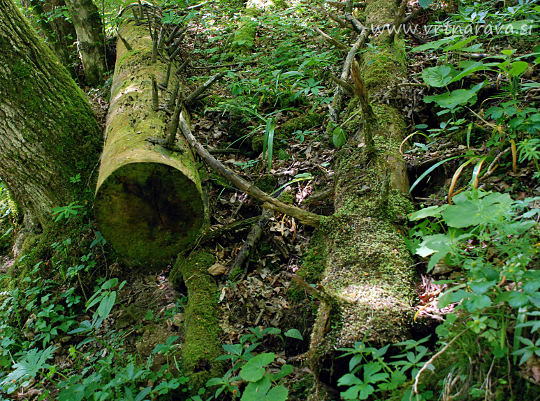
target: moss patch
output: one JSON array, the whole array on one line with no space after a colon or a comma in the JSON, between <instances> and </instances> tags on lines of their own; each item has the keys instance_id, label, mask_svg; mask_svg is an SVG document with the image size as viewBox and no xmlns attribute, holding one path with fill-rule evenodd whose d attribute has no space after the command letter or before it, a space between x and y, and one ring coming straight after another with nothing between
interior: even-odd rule
<instances>
[{"instance_id":1,"label":"moss patch","mask_svg":"<svg viewBox=\"0 0 540 401\"><path fill-rule=\"evenodd\" d=\"M222 353L219 341L220 329L217 314L217 295L218 289L215 281L207 270L214 262L214 257L209 253L200 251L192 254L187 259L180 255L174 267L182 276L188 291L188 302L185 312L185 341L182 351L182 363L184 369L195 389L205 385L206 381L212 377L217 377L221 375L222 365L214 360Z\"/></svg>"},{"instance_id":2,"label":"moss patch","mask_svg":"<svg viewBox=\"0 0 540 401\"><path fill-rule=\"evenodd\" d=\"M167 165L148 163L132 163L118 169L102 185L95 202L95 215L104 236L121 256L125 257L134 264L143 265L160 266L172 259L182 247L193 241L204 224L204 205L195 184L175 169Z\"/></svg>"}]
</instances>

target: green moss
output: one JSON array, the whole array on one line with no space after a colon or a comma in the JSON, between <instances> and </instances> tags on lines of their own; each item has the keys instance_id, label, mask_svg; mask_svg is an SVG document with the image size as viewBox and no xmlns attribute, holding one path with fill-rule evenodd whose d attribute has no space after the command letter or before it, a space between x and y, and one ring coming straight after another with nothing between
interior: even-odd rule
<instances>
[{"instance_id":1,"label":"green moss","mask_svg":"<svg viewBox=\"0 0 540 401\"><path fill-rule=\"evenodd\" d=\"M104 236L112 245L118 253L126 258L128 262L138 266L142 265L159 267L171 260L186 245L194 240L204 225L204 211L203 202L196 185L177 170L169 166L151 163L132 163L118 169L101 186L95 202L95 212L97 221Z\"/></svg>"},{"instance_id":2,"label":"green moss","mask_svg":"<svg viewBox=\"0 0 540 401\"><path fill-rule=\"evenodd\" d=\"M326 235L323 229L318 229L313 235L310 241L310 245L307 253L303 256L301 265L296 274L306 281L309 284L316 284L319 282L324 271L327 257L327 251L325 239ZM288 295L289 299L294 302L298 302L305 299L305 290L297 284L293 282L289 288Z\"/></svg>"},{"instance_id":3,"label":"green moss","mask_svg":"<svg viewBox=\"0 0 540 401\"><path fill-rule=\"evenodd\" d=\"M181 273L188 290L188 302L185 312L185 341L182 351L182 361L183 367L195 389L203 386L209 378L221 376L222 365L214 360L222 353L219 341L220 329L217 314L217 295L218 289L215 281L207 270L214 262L213 254L201 251L191 254L187 259L181 255L176 262L175 268Z\"/></svg>"},{"instance_id":4,"label":"green moss","mask_svg":"<svg viewBox=\"0 0 540 401\"><path fill-rule=\"evenodd\" d=\"M405 65L406 55L403 41L397 39L395 43L387 43L380 39L376 44L376 48L363 54L362 61L362 71L365 85L370 96L383 93L394 88L396 82L405 75L406 71Z\"/></svg>"},{"instance_id":5,"label":"green moss","mask_svg":"<svg viewBox=\"0 0 540 401\"><path fill-rule=\"evenodd\" d=\"M308 113L308 114L300 116L290 119L284 123L280 125L276 131L277 134L285 138L289 138L291 134L298 130L305 131L319 126L324 120L324 116L320 114L316 113Z\"/></svg>"},{"instance_id":6,"label":"green moss","mask_svg":"<svg viewBox=\"0 0 540 401\"><path fill-rule=\"evenodd\" d=\"M249 53L254 46L256 30L258 25L257 21L251 17L248 15L241 17L240 19L238 28L234 35L232 42L232 48L237 50L241 53Z\"/></svg>"}]
</instances>

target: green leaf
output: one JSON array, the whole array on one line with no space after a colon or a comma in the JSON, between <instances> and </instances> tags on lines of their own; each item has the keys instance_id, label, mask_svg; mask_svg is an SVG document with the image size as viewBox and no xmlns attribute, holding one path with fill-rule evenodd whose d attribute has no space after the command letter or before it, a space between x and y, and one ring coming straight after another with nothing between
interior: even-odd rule
<instances>
[{"instance_id":1,"label":"green leaf","mask_svg":"<svg viewBox=\"0 0 540 401\"><path fill-rule=\"evenodd\" d=\"M247 362L241 369L239 374L241 378L249 382L256 382L262 378L266 372L265 367L274 361L275 357L275 353L263 353L254 357Z\"/></svg>"},{"instance_id":2,"label":"green leaf","mask_svg":"<svg viewBox=\"0 0 540 401\"><path fill-rule=\"evenodd\" d=\"M288 331L283 334L287 337L288 337L300 340L303 340L303 336L301 334L299 330L292 328L294 329L289 329Z\"/></svg>"},{"instance_id":3,"label":"green leaf","mask_svg":"<svg viewBox=\"0 0 540 401\"><path fill-rule=\"evenodd\" d=\"M280 371L274 374L272 374L272 381L277 381L293 372L293 366L288 364L284 364L280 370Z\"/></svg>"},{"instance_id":4,"label":"green leaf","mask_svg":"<svg viewBox=\"0 0 540 401\"><path fill-rule=\"evenodd\" d=\"M477 36L472 36L465 39L459 41L443 49L443 51L448 52L454 50L460 50L466 46L468 44L477 38Z\"/></svg>"},{"instance_id":5,"label":"green leaf","mask_svg":"<svg viewBox=\"0 0 540 401\"><path fill-rule=\"evenodd\" d=\"M526 71L529 66L528 62L522 61L516 61L512 63L511 62L511 67L509 71L508 72L510 76L516 77L521 75Z\"/></svg>"},{"instance_id":6,"label":"green leaf","mask_svg":"<svg viewBox=\"0 0 540 401\"><path fill-rule=\"evenodd\" d=\"M445 159L436 163L427 170L412 184L410 188L409 193L411 193L416 186L427 176L434 170L438 167L445 163L449 161L458 158L463 157L465 156L454 156Z\"/></svg>"},{"instance_id":7,"label":"green leaf","mask_svg":"<svg viewBox=\"0 0 540 401\"><path fill-rule=\"evenodd\" d=\"M448 85L452 80L455 70L453 66L447 65L440 65L440 66L425 68L422 72L422 77L425 83L430 86L435 87L443 87Z\"/></svg>"},{"instance_id":8,"label":"green leaf","mask_svg":"<svg viewBox=\"0 0 540 401\"><path fill-rule=\"evenodd\" d=\"M275 119L268 117L265 131L265 135L263 145L263 157L266 156L268 163L268 169L270 170L272 165L273 151L273 145L274 135L276 123Z\"/></svg>"},{"instance_id":9,"label":"green leaf","mask_svg":"<svg viewBox=\"0 0 540 401\"><path fill-rule=\"evenodd\" d=\"M414 221L422 219L429 217L438 217L442 214L440 213L445 210L449 205L445 204L446 205L438 206L432 206L421 209L409 215L409 219L410 221Z\"/></svg>"},{"instance_id":10,"label":"green leaf","mask_svg":"<svg viewBox=\"0 0 540 401\"><path fill-rule=\"evenodd\" d=\"M283 386L279 385L271 389L270 390L266 396L264 401L286 401L288 397L288 389Z\"/></svg>"},{"instance_id":11,"label":"green leaf","mask_svg":"<svg viewBox=\"0 0 540 401\"><path fill-rule=\"evenodd\" d=\"M517 292L513 291L509 296L508 299L508 303L511 307L515 308L519 308L525 306L529 301L529 297L528 295L521 292Z\"/></svg>"},{"instance_id":12,"label":"green leaf","mask_svg":"<svg viewBox=\"0 0 540 401\"><path fill-rule=\"evenodd\" d=\"M445 221L448 226L458 228L463 228L482 223L482 217L479 211L478 202L467 200L467 201L448 207L442 214Z\"/></svg>"},{"instance_id":13,"label":"green leaf","mask_svg":"<svg viewBox=\"0 0 540 401\"><path fill-rule=\"evenodd\" d=\"M116 300L116 291L113 291L102 299L99 306L97 310L97 314L103 319L104 319L108 316L114 305Z\"/></svg>"},{"instance_id":14,"label":"green leaf","mask_svg":"<svg viewBox=\"0 0 540 401\"><path fill-rule=\"evenodd\" d=\"M341 378L338 379L338 385L341 386L351 386L362 383L362 380L353 374L344 374Z\"/></svg>"},{"instance_id":15,"label":"green leaf","mask_svg":"<svg viewBox=\"0 0 540 401\"><path fill-rule=\"evenodd\" d=\"M271 387L271 383L270 379L265 375L263 378L255 382L249 382L244 390L243 395L242 393L241 401L259 401L263 400L266 394Z\"/></svg>"},{"instance_id":16,"label":"green leaf","mask_svg":"<svg viewBox=\"0 0 540 401\"><path fill-rule=\"evenodd\" d=\"M469 298L464 304L465 308L470 312L480 311L491 306L492 302L490 298L486 295L482 295L472 294Z\"/></svg>"},{"instance_id":17,"label":"green leaf","mask_svg":"<svg viewBox=\"0 0 540 401\"><path fill-rule=\"evenodd\" d=\"M457 36L453 36L445 38L434 41L429 42L411 49L412 52L422 52L428 50L436 50L449 43L454 42Z\"/></svg>"},{"instance_id":18,"label":"green leaf","mask_svg":"<svg viewBox=\"0 0 540 401\"><path fill-rule=\"evenodd\" d=\"M333 132L332 139L332 140L334 147L339 149L341 147L347 142L346 133L344 129L340 127L336 127Z\"/></svg>"},{"instance_id":19,"label":"green leaf","mask_svg":"<svg viewBox=\"0 0 540 401\"><path fill-rule=\"evenodd\" d=\"M484 84L483 82L469 89L458 89L453 91L438 95L426 96L424 98L424 102L429 103L435 102L442 108L453 110L457 107L461 105L470 104L474 104L476 101L476 94Z\"/></svg>"}]
</instances>

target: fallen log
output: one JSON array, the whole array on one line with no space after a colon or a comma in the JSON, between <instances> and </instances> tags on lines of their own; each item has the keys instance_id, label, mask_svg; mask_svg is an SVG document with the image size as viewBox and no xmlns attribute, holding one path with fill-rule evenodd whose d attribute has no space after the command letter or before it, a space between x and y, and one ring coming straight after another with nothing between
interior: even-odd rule
<instances>
[{"instance_id":1,"label":"fallen log","mask_svg":"<svg viewBox=\"0 0 540 401\"><path fill-rule=\"evenodd\" d=\"M399 145L406 132L405 122L397 108L379 101L377 95L395 87L400 77L405 74L405 54L402 40L385 33L371 39L371 44L378 47L377 52L366 52L359 60L352 63L342 78L347 79L351 70L357 96L347 108L349 117L362 110L362 118L353 118L346 126L350 140L336 155L335 168L335 214L323 222L314 237L307 264L299 272L299 276L312 277L311 272L320 272L320 288L330 299L321 303L312 333L309 357L311 369L319 379L331 384L348 371L346 361L338 358L340 347L348 347L362 341L382 345L403 340L409 336L412 322L415 274L411 257L405 245L401 226L412 208L408 193L409 185L404 162L399 152ZM367 24L380 25L394 21L395 0L370 0L366 5ZM322 400L325 396L316 392L311 399Z\"/></svg>"},{"instance_id":2,"label":"fallen log","mask_svg":"<svg viewBox=\"0 0 540 401\"><path fill-rule=\"evenodd\" d=\"M175 149L169 150L150 138L165 139L169 119L165 110L159 106L170 96L165 88L159 95L153 81L163 82L169 68L160 58L152 57L153 42L146 24L139 25L131 19L125 19L119 26L120 39L117 44L117 56L111 91L111 101L106 123L105 141L98 178L94 208L99 229L117 252L133 265L161 266L174 258L181 249L194 241L206 222L207 212L196 164L189 146L182 136L178 136ZM173 87L175 83L169 81L169 87ZM158 105L155 111L157 97Z\"/></svg>"}]
</instances>

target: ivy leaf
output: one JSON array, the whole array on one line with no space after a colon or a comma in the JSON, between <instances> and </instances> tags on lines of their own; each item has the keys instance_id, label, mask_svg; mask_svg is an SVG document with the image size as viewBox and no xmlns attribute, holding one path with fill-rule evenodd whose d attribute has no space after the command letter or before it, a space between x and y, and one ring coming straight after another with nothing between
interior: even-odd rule
<instances>
[{"instance_id":1,"label":"ivy leaf","mask_svg":"<svg viewBox=\"0 0 540 401\"><path fill-rule=\"evenodd\" d=\"M241 378L249 382L256 382L260 380L264 375L266 371L265 367L274 361L275 357L275 353L263 353L254 357L247 362L241 369L239 374Z\"/></svg>"}]
</instances>

